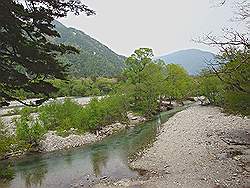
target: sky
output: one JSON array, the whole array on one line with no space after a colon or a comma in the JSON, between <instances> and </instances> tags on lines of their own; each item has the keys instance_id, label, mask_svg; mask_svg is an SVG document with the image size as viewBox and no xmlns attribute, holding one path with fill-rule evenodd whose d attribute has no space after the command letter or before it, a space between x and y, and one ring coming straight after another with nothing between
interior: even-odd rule
<instances>
[{"instance_id":1,"label":"sky","mask_svg":"<svg viewBox=\"0 0 250 188\"><path fill-rule=\"evenodd\" d=\"M232 6L216 7L214 0L84 0L83 2L91 8L96 11L96 15L87 17L84 13L78 16L70 14L65 18L58 20L68 27L73 27L82 31L104 44L117 53L121 55L129 56L136 49L142 47L152 48L156 56L167 54L176 51L185 49L194 48L215 52L217 50L202 44L197 44L191 40L203 36L208 33L220 34L223 27L231 27L235 24L229 20L233 17Z\"/></svg>"}]
</instances>

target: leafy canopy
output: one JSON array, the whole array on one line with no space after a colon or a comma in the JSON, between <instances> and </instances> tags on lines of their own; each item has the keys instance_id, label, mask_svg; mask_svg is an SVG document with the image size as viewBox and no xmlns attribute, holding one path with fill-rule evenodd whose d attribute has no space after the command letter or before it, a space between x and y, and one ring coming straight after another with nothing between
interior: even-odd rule
<instances>
[{"instance_id":1,"label":"leafy canopy","mask_svg":"<svg viewBox=\"0 0 250 188\"><path fill-rule=\"evenodd\" d=\"M130 105L133 111L136 111L143 114L147 116L154 114L159 106L157 101L162 95L170 99L178 99L180 100L190 95L193 82L191 78L185 69L179 65L171 64L167 65L160 60L156 61L152 59L153 57L153 50L146 48L140 48L135 51L125 62L127 66L125 70L124 69L125 82L121 88L123 93L127 95L130 100Z\"/></svg>"}]
</instances>

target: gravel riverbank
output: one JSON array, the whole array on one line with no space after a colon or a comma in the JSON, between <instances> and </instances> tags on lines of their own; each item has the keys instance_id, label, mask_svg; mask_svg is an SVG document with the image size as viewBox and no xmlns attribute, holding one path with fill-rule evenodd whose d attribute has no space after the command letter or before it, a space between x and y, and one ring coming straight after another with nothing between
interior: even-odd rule
<instances>
[{"instance_id":1,"label":"gravel riverbank","mask_svg":"<svg viewBox=\"0 0 250 188\"><path fill-rule=\"evenodd\" d=\"M39 147L36 149L42 152L48 152L65 149L73 148L81 146L95 142L101 140L106 137L114 133L143 122L147 120L143 117L135 115L129 112L128 115L128 120L129 120L128 124L116 123L109 125L101 127L101 129L96 132L96 134L88 132L84 134L80 135L77 134L74 129L70 130L68 137L64 137L57 135L56 131L48 131L40 142ZM16 101L12 101L8 107L4 107L0 108L0 118L3 122L5 126L4 129L9 135L14 135L16 130L15 119L21 118L19 114L15 114L15 110L23 109L24 105ZM59 98L47 100L44 104L48 104L54 101L62 102L66 99L70 99L83 106L87 105L93 97L59 97ZM14 152L6 154L9 158L13 154L15 156L17 155L14 153L22 154L22 152ZM38 99L29 99L24 101L24 102L28 103L33 102ZM35 117L39 115L36 112L31 114ZM98 100L104 97L102 96L97 96Z\"/></svg>"},{"instance_id":2,"label":"gravel riverbank","mask_svg":"<svg viewBox=\"0 0 250 188\"><path fill-rule=\"evenodd\" d=\"M164 126L152 147L145 151L141 158L139 158L130 164L132 168L146 171L148 175L147 180L129 181L131 180L122 180L113 184L101 184L95 186L97 187L128 187L163 188L168 187L172 188L177 187L193 188L218 187L250 187L250 119L236 116L228 116L222 113L220 109L215 107L193 106L173 116Z\"/></svg>"},{"instance_id":3,"label":"gravel riverbank","mask_svg":"<svg viewBox=\"0 0 250 188\"><path fill-rule=\"evenodd\" d=\"M99 141L108 136L120 131L129 127L134 127L134 126L143 122L146 121L146 118L132 114L133 113L128 113L128 120L127 124L123 124L118 122L116 123L101 127L100 130L97 130L94 135L94 133L87 132L83 134L77 134L77 131L73 128L71 128L68 132L67 130L68 136L64 137L58 135L56 131L48 131L40 142L38 148L35 148L39 151L44 153L45 152L49 152L58 150L67 149L78 147ZM7 134L11 134L9 135L15 134L16 127L14 122L16 118L20 118L20 115L14 115L12 116L6 116L2 117L5 126L4 128L7 132ZM16 152L9 153L3 158L14 156L22 155L24 153L22 152L18 152L14 151ZM37 116L36 112L32 115ZM15 154L18 153L18 155Z\"/></svg>"},{"instance_id":4,"label":"gravel riverbank","mask_svg":"<svg viewBox=\"0 0 250 188\"><path fill-rule=\"evenodd\" d=\"M95 134L87 132L87 133L81 135L77 135L73 133L66 137L63 137L58 135L53 131L49 131L49 132L45 134L45 138L40 142L40 148L39 146L40 151L44 152L48 152L65 149L73 148L78 147L95 142L101 140L106 137L113 134L114 133L120 131L125 128L133 125L127 125L119 123L115 123L115 124L108 125L104 127Z\"/></svg>"}]
</instances>

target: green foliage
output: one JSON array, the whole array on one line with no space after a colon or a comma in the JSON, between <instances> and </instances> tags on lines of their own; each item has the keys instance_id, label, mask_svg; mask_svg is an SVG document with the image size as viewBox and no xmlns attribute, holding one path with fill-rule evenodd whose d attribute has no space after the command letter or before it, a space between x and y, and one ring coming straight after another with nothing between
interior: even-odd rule
<instances>
[{"instance_id":1,"label":"green foliage","mask_svg":"<svg viewBox=\"0 0 250 188\"><path fill-rule=\"evenodd\" d=\"M174 64L169 64L164 67L164 73L166 76L166 78L164 84L164 88L163 92L165 96L169 98L170 100L173 99L180 100L191 95L193 90L192 88L193 82L192 78L189 76L187 72L182 66Z\"/></svg>"},{"instance_id":2,"label":"green foliage","mask_svg":"<svg viewBox=\"0 0 250 188\"><path fill-rule=\"evenodd\" d=\"M157 100L161 94L162 82L164 81L164 77L160 66L154 63L149 63L141 73L142 78L140 83L136 84L137 87L134 94L137 101L134 101L136 111L138 111L148 116L149 116L153 113L154 113L158 106Z\"/></svg>"},{"instance_id":3,"label":"green foliage","mask_svg":"<svg viewBox=\"0 0 250 188\"><path fill-rule=\"evenodd\" d=\"M130 101L131 106L134 111L147 115L149 115L155 110L156 104L155 106L156 100L159 94L159 85L162 79L161 70L159 66L153 63L152 56L153 58L153 53L151 49L146 48L142 48L134 51L136 52L130 56L125 62L127 66L125 70L124 69L124 74L127 79L123 87L123 89L125 85L126 87L123 91L129 88L126 93Z\"/></svg>"},{"instance_id":4,"label":"green foliage","mask_svg":"<svg viewBox=\"0 0 250 188\"><path fill-rule=\"evenodd\" d=\"M89 96L100 96L101 95L101 91L95 86L94 85L89 93Z\"/></svg>"},{"instance_id":5,"label":"green foliage","mask_svg":"<svg viewBox=\"0 0 250 188\"><path fill-rule=\"evenodd\" d=\"M223 81L226 86L227 91L237 91L250 94L250 84L249 86L250 78L250 65L249 61L250 57L249 49L245 51L246 52L239 50L231 50L231 54L229 58L227 54L223 55L226 56L227 63L225 63L221 64L221 65L216 72L216 75Z\"/></svg>"},{"instance_id":6,"label":"green foliage","mask_svg":"<svg viewBox=\"0 0 250 188\"><path fill-rule=\"evenodd\" d=\"M178 65L171 64L167 65L161 60L157 61L152 61L153 54L152 49L142 48L135 51L125 62L127 66L124 71L124 76L127 78L122 82L124 82L120 87L123 94L127 95L130 100L130 105L132 110L148 116L152 115L159 107L157 100L160 96L164 96L169 98L170 100L175 99L180 100L192 94L192 89L191 89L193 82L192 78L188 74L185 69Z\"/></svg>"},{"instance_id":7,"label":"green foliage","mask_svg":"<svg viewBox=\"0 0 250 188\"><path fill-rule=\"evenodd\" d=\"M27 149L31 149L37 147L44 134L46 133L45 128L41 125L39 121L30 115L29 111L24 111L19 119L16 120L16 134L17 140L18 140L20 145Z\"/></svg>"},{"instance_id":8,"label":"green foliage","mask_svg":"<svg viewBox=\"0 0 250 188\"><path fill-rule=\"evenodd\" d=\"M64 102L60 102L58 101L50 103L40 107L39 110L39 119L43 124L46 130L56 130L60 132L63 132L63 130L67 130L73 127L77 124L74 117L80 112L81 108L82 107L78 104L67 98Z\"/></svg>"},{"instance_id":9,"label":"green foliage","mask_svg":"<svg viewBox=\"0 0 250 188\"><path fill-rule=\"evenodd\" d=\"M224 86L220 79L215 75L214 74L210 74L207 70L203 70L202 73L202 77L201 75L198 79L199 85L199 95L202 95L207 97L212 104L218 105L222 105L225 91L224 90Z\"/></svg>"},{"instance_id":10,"label":"green foliage","mask_svg":"<svg viewBox=\"0 0 250 188\"><path fill-rule=\"evenodd\" d=\"M125 63L127 66L123 73L128 79L132 84L136 85L136 84L141 82L142 77L141 73L144 69L149 63L152 63L153 52L151 49L145 48L141 48L137 50L135 50L135 52L130 57L126 59Z\"/></svg>"},{"instance_id":11,"label":"green foliage","mask_svg":"<svg viewBox=\"0 0 250 188\"><path fill-rule=\"evenodd\" d=\"M59 88L58 92L54 93L53 97L64 96L95 96L106 95L112 91L114 86L117 82L113 79L110 79L100 77L93 80L87 78L85 79L76 79L72 78L67 81L57 80L53 80L49 81L56 87Z\"/></svg>"},{"instance_id":12,"label":"green foliage","mask_svg":"<svg viewBox=\"0 0 250 188\"><path fill-rule=\"evenodd\" d=\"M100 90L101 94L101 95L105 95L110 93L111 91L112 93L113 88L117 82L115 79L111 79L99 77L94 83L95 86Z\"/></svg>"},{"instance_id":13,"label":"green foliage","mask_svg":"<svg viewBox=\"0 0 250 188\"><path fill-rule=\"evenodd\" d=\"M221 66L219 72L219 76L225 86L224 103L224 107L227 111L231 113L245 115L249 116L250 114L250 83L250 77L249 50L247 51L236 50L233 54L233 59L231 56L231 60L227 63L225 65ZM226 53L225 56L227 56Z\"/></svg>"},{"instance_id":14,"label":"green foliage","mask_svg":"<svg viewBox=\"0 0 250 188\"><path fill-rule=\"evenodd\" d=\"M110 49L105 46L98 41L92 38L83 32L73 28L68 28L55 20L56 30L60 33L61 37L60 38L56 38L56 42L65 44L70 45L76 46L80 49L80 53L76 55L66 55L60 58L62 61L71 65L70 68L71 75L78 77L87 77L94 76L98 77L103 76L109 76L107 77L115 76L121 73L124 67L124 63L125 57L119 55L115 53Z\"/></svg>"},{"instance_id":15,"label":"green foliage","mask_svg":"<svg viewBox=\"0 0 250 188\"><path fill-rule=\"evenodd\" d=\"M13 152L12 151L11 145L15 143L15 140L13 136L0 135L0 158L1 158L7 153Z\"/></svg>"},{"instance_id":16,"label":"green foliage","mask_svg":"<svg viewBox=\"0 0 250 188\"><path fill-rule=\"evenodd\" d=\"M239 114L243 115L248 116L250 115L250 98L249 94L242 92L231 91L227 91L224 95L224 102L223 106L226 110L227 111L234 114Z\"/></svg>"},{"instance_id":17,"label":"green foliage","mask_svg":"<svg viewBox=\"0 0 250 188\"><path fill-rule=\"evenodd\" d=\"M35 94L41 94L46 97L52 92L56 91L56 88L44 79L49 78L65 79L67 68L64 63L57 58L57 56L66 54L79 52L75 47L62 44L55 44L52 39L56 37L60 37L59 33L55 30L52 22L54 19L67 16L68 12L74 12L77 16L80 12L84 12L88 15L95 13L77 0L66 1L60 0L53 0L49 1L45 0L41 0L37 1L29 0L24 1L20 0L6 0L0 2L0 41L1 45L0 58L1 63L0 76L0 96L2 101L21 100L14 96L15 93L22 92L27 92Z\"/></svg>"},{"instance_id":18,"label":"green foliage","mask_svg":"<svg viewBox=\"0 0 250 188\"><path fill-rule=\"evenodd\" d=\"M71 128L75 128L81 133L94 130L101 126L104 126L113 123L117 121L126 121L126 114L127 110L125 97L118 95L112 95L103 98L99 100L95 98L91 100L91 101L85 108L76 103L72 101L67 99L62 103L58 102L54 102L43 106L39 108L39 119L47 130L55 130L62 135L66 135L68 130Z\"/></svg>"},{"instance_id":19,"label":"green foliage","mask_svg":"<svg viewBox=\"0 0 250 188\"><path fill-rule=\"evenodd\" d=\"M19 114L23 116L28 116L32 113L35 113L39 110L35 107L25 107L23 108L18 111L17 110L18 114Z\"/></svg>"},{"instance_id":20,"label":"green foliage","mask_svg":"<svg viewBox=\"0 0 250 188\"><path fill-rule=\"evenodd\" d=\"M249 79L250 75L249 74L250 69L248 64L243 64L239 61L232 61L227 63L222 66L215 72L213 71L209 72L205 70L202 74L200 78L198 79L200 83L199 87L200 91L200 94L205 96L209 99L211 103L222 106L227 112L235 114L239 114L249 116L250 114L250 100L249 91L250 93Z\"/></svg>"},{"instance_id":21,"label":"green foliage","mask_svg":"<svg viewBox=\"0 0 250 188\"><path fill-rule=\"evenodd\" d=\"M47 81L53 85L53 87L57 88L59 89L55 92L50 94L50 97L55 97L74 96L95 96L106 95L113 91L113 89L117 83L116 79L115 79L100 77L93 79L93 80L89 78L81 78L77 79L78 78L73 78L68 78L68 80L53 79ZM33 94L29 92L21 92L23 90L19 90L20 92L17 92L12 95L21 99L34 98L40 98L44 97L39 94Z\"/></svg>"},{"instance_id":22,"label":"green foliage","mask_svg":"<svg viewBox=\"0 0 250 188\"><path fill-rule=\"evenodd\" d=\"M214 104L222 106L229 113L245 115L250 116L250 110L249 106L250 102L250 84L249 86L250 78L249 53L248 51L237 50L232 48L226 53L222 55L218 61L217 67L212 67L211 71L205 70L203 71L200 78L198 79L200 83L200 94L205 96Z\"/></svg>"},{"instance_id":23,"label":"green foliage","mask_svg":"<svg viewBox=\"0 0 250 188\"><path fill-rule=\"evenodd\" d=\"M7 135L7 132L5 130L5 126L1 118L0 121L0 158L4 156L4 154L8 153L12 151L11 145L15 143L15 140L13 136L9 135ZM1 174L0 176L1 178Z\"/></svg>"},{"instance_id":24,"label":"green foliage","mask_svg":"<svg viewBox=\"0 0 250 188\"><path fill-rule=\"evenodd\" d=\"M88 80L90 79L73 79L73 78L66 81L58 80L51 80L51 82L55 87L59 88L58 92L54 94L56 95L54 96L85 96L87 92L91 89L91 81Z\"/></svg>"},{"instance_id":25,"label":"green foliage","mask_svg":"<svg viewBox=\"0 0 250 188\"><path fill-rule=\"evenodd\" d=\"M87 127L88 130L94 130L99 127L114 123L120 121L126 121L127 106L126 99L124 96L118 95L113 95L100 99L102 100L92 99L91 102L81 111L82 115L86 117L81 122L79 126L80 129Z\"/></svg>"}]
</instances>

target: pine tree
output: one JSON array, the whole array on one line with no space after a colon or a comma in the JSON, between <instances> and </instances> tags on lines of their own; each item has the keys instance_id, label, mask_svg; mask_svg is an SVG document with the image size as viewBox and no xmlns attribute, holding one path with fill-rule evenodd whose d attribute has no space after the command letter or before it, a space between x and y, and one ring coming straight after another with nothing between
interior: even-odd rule
<instances>
[{"instance_id":1,"label":"pine tree","mask_svg":"<svg viewBox=\"0 0 250 188\"><path fill-rule=\"evenodd\" d=\"M0 106L4 105L8 105L8 101L12 100L16 100L21 102L20 98L16 97L15 93L20 90L36 94L42 94L43 98L30 105L39 105L48 98L50 93L58 90L51 84L45 80L53 78L61 79L65 79L67 74L67 66L58 60L58 56L69 53L78 53L78 50L74 47L61 44L55 44L52 39L55 37L60 37L59 33L54 29L53 20L59 18L65 17L69 12L73 12L76 16L83 12L88 16L94 14L94 11L90 9L79 0L1 0L0 3L0 102L1 100Z\"/></svg>"}]
</instances>

